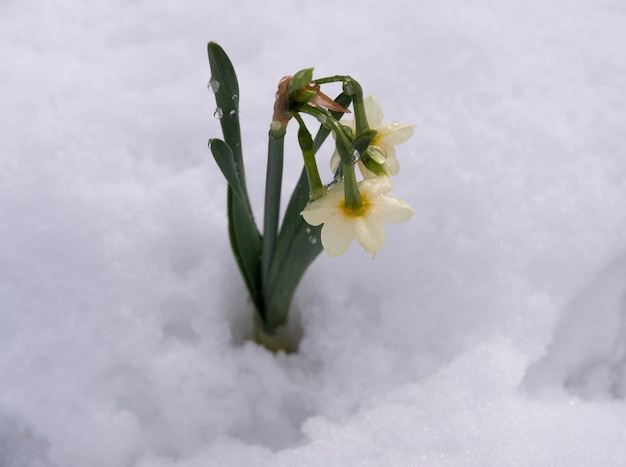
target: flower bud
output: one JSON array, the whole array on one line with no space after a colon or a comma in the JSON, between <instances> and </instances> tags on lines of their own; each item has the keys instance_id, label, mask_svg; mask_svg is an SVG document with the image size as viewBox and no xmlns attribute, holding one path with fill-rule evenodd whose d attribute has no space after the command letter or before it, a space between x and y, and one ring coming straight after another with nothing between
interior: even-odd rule
<instances>
[{"instance_id":1,"label":"flower bud","mask_svg":"<svg viewBox=\"0 0 626 467\"><path fill-rule=\"evenodd\" d=\"M298 71L291 79L288 86L288 91L289 95L293 94L296 91L310 84L312 80L313 72L314 68L309 68Z\"/></svg>"}]
</instances>

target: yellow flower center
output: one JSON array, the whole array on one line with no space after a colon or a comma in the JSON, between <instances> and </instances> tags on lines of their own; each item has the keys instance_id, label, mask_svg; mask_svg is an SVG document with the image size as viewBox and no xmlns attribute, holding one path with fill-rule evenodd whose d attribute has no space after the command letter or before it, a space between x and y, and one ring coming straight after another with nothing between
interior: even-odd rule
<instances>
[{"instance_id":1,"label":"yellow flower center","mask_svg":"<svg viewBox=\"0 0 626 467\"><path fill-rule=\"evenodd\" d=\"M362 202L361 207L355 209L346 205L345 199L341 200L339 207L345 217L351 218L352 217L364 217L369 209L369 204L368 200L366 196L362 194L361 199Z\"/></svg>"}]
</instances>

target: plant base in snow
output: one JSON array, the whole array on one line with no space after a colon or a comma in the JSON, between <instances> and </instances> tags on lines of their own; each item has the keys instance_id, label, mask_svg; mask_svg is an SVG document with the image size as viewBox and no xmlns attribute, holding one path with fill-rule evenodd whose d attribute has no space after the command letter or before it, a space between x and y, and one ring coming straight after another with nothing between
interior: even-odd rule
<instances>
[{"instance_id":1,"label":"plant base in snow","mask_svg":"<svg viewBox=\"0 0 626 467\"><path fill-rule=\"evenodd\" d=\"M292 353L297 351L298 346L298 342L295 341L292 335L289 331L287 324L272 330L268 330L262 320L257 317L254 321L253 338L256 343L273 352L283 351L287 353Z\"/></svg>"}]
</instances>

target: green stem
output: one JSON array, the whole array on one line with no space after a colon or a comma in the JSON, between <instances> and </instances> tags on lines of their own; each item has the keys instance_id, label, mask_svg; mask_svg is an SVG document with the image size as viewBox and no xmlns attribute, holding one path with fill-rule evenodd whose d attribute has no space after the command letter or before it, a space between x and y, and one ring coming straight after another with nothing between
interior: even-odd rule
<instances>
[{"instance_id":1,"label":"green stem","mask_svg":"<svg viewBox=\"0 0 626 467\"><path fill-rule=\"evenodd\" d=\"M333 76L327 77L315 80L315 83L319 85L335 82L342 82L344 86L344 90L352 99L355 116L356 126L356 131L357 135L369 130L363 99L363 91L358 81L347 75L335 75Z\"/></svg>"},{"instance_id":2,"label":"green stem","mask_svg":"<svg viewBox=\"0 0 626 467\"><path fill-rule=\"evenodd\" d=\"M352 99L355 118L356 134L359 135L369 130L369 127L365 110L362 88L356 80L350 78L350 80L346 82L345 86L349 89L350 95Z\"/></svg>"},{"instance_id":3,"label":"green stem","mask_svg":"<svg viewBox=\"0 0 626 467\"><path fill-rule=\"evenodd\" d=\"M284 153L284 144L285 128L278 129L272 128L269 133L268 156L266 179L264 223L261 263L262 279L264 300L266 300L269 289L269 273L272 260L274 253L278 230ZM268 317L263 316L264 320Z\"/></svg>"},{"instance_id":4,"label":"green stem","mask_svg":"<svg viewBox=\"0 0 626 467\"><path fill-rule=\"evenodd\" d=\"M362 199L359 191L355 173L354 164L346 164L342 163L344 182L344 194L346 207L355 211L357 211L362 208Z\"/></svg>"},{"instance_id":5,"label":"green stem","mask_svg":"<svg viewBox=\"0 0 626 467\"><path fill-rule=\"evenodd\" d=\"M342 83L352 79L350 76L346 75L333 75L333 76L317 79L314 80L314 83L319 85L331 83L336 82L342 82Z\"/></svg>"},{"instance_id":6,"label":"green stem","mask_svg":"<svg viewBox=\"0 0 626 467\"><path fill-rule=\"evenodd\" d=\"M322 183L315 157L314 144L312 137L300 115L296 111L292 114L299 124L298 137L298 141L303 154L304 164L309 184L310 194L310 199L314 200L324 196L326 190Z\"/></svg>"},{"instance_id":7,"label":"green stem","mask_svg":"<svg viewBox=\"0 0 626 467\"><path fill-rule=\"evenodd\" d=\"M314 116L322 125L332 131L335 135L336 143L336 147L343 163L350 164L354 163L354 148L352 144L351 136L349 137L337 119L324 110L306 105L298 108L298 111Z\"/></svg>"}]
</instances>

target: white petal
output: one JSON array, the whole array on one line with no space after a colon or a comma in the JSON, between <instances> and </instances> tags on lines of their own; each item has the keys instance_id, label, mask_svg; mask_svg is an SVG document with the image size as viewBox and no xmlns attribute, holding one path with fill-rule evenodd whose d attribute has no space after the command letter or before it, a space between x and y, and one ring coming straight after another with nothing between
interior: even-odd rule
<instances>
[{"instance_id":1,"label":"white petal","mask_svg":"<svg viewBox=\"0 0 626 467\"><path fill-rule=\"evenodd\" d=\"M370 216L384 222L391 223L400 223L408 221L412 216L414 212L410 206L404 201L396 197L388 196L380 196L370 200L370 207L369 212Z\"/></svg>"},{"instance_id":2,"label":"white petal","mask_svg":"<svg viewBox=\"0 0 626 467\"><path fill-rule=\"evenodd\" d=\"M393 176L398 174L400 169L398 161L394 151L392 152L388 152L386 163L389 174Z\"/></svg>"},{"instance_id":3,"label":"white petal","mask_svg":"<svg viewBox=\"0 0 626 467\"><path fill-rule=\"evenodd\" d=\"M385 156L388 158L396 155L396 150L394 145L393 144L389 144L387 140L382 139L377 142L378 146L383 153L385 153Z\"/></svg>"},{"instance_id":4,"label":"white petal","mask_svg":"<svg viewBox=\"0 0 626 467\"><path fill-rule=\"evenodd\" d=\"M383 117L384 117L382 109L376 97L374 96L367 96L364 100L364 106L369 126L373 128L379 127L382 123Z\"/></svg>"},{"instance_id":5,"label":"white petal","mask_svg":"<svg viewBox=\"0 0 626 467\"><path fill-rule=\"evenodd\" d=\"M359 183L359 190L370 200L374 198L390 191L393 188L390 178L386 176L378 176L374 177L365 179Z\"/></svg>"},{"instance_id":6,"label":"white petal","mask_svg":"<svg viewBox=\"0 0 626 467\"><path fill-rule=\"evenodd\" d=\"M301 213L306 222L315 226L329 221L333 216L342 214L340 208L343 202L343 184L337 184L332 187L326 195L308 204Z\"/></svg>"},{"instance_id":7,"label":"white petal","mask_svg":"<svg viewBox=\"0 0 626 467\"><path fill-rule=\"evenodd\" d=\"M366 251L374 255L383 247L385 236L385 232L382 224L374 219L372 219L367 216L355 218L355 235L360 244Z\"/></svg>"},{"instance_id":8,"label":"white petal","mask_svg":"<svg viewBox=\"0 0 626 467\"><path fill-rule=\"evenodd\" d=\"M358 166L362 175L364 179L373 178L377 177L378 176L374 173L368 170L364 164L360 161L359 160L358 165Z\"/></svg>"},{"instance_id":9,"label":"white petal","mask_svg":"<svg viewBox=\"0 0 626 467\"><path fill-rule=\"evenodd\" d=\"M341 160L340 156L336 150L332 154L330 162L330 167L332 172L335 173L339 165Z\"/></svg>"},{"instance_id":10,"label":"white petal","mask_svg":"<svg viewBox=\"0 0 626 467\"><path fill-rule=\"evenodd\" d=\"M377 140L379 144L383 141L388 144L397 145L405 142L414 134L414 125L408 125L395 122L394 123L385 125L375 129L378 131Z\"/></svg>"},{"instance_id":11,"label":"white petal","mask_svg":"<svg viewBox=\"0 0 626 467\"><path fill-rule=\"evenodd\" d=\"M338 214L338 210L336 208L328 207L319 207L311 208L307 207L300 213L306 222L310 225L315 226L328 222L334 215Z\"/></svg>"},{"instance_id":12,"label":"white petal","mask_svg":"<svg viewBox=\"0 0 626 467\"><path fill-rule=\"evenodd\" d=\"M352 241L355 236L353 219L349 219L343 216L334 218L332 222L326 223L323 225L321 233L321 240L323 248L324 248L329 256L339 256L345 253L348 249Z\"/></svg>"}]
</instances>

